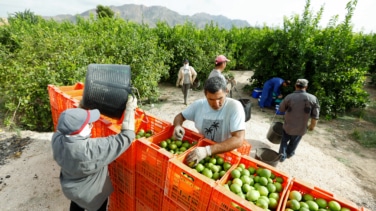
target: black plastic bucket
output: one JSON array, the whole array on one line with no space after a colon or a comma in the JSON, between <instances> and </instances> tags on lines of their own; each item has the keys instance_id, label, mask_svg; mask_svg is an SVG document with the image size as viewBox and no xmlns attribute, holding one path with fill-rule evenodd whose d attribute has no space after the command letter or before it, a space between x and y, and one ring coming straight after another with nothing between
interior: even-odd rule
<instances>
[{"instance_id":1,"label":"black plastic bucket","mask_svg":"<svg viewBox=\"0 0 376 211\"><path fill-rule=\"evenodd\" d=\"M283 132L283 123L281 122L273 122L273 124L271 125L267 134L267 139L271 142L275 144L280 144L282 138Z\"/></svg>"},{"instance_id":2,"label":"black plastic bucket","mask_svg":"<svg viewBox=\"0 0 376 211\"><path fill-rule=\"evenodd\" d=\"M101 113L111 117L120 119L125 109L128 96L131 92L131 70L129 65L105 64L90 64L87 71L82 101L82 106L87 109L99 109Z\"/></svg>"},{"instance_id":3,"label":"black plastic bucket","mask_svg":"<svg viewBox=\"0 0 376 211\"><path fill-rule=\"evenodd\" d=\"M255 155L255 159L259 160L270 165L274 167L276 167L281 157L281 155L273 150L268 148L257 148L256 151Z\"/></svg>"}]
</instances>

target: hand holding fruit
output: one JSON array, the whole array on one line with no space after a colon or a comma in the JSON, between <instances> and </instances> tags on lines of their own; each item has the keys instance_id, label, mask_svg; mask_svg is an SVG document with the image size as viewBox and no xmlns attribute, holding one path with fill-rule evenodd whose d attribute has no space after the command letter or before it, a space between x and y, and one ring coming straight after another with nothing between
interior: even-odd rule
<instances>
[{"instance_id":1,"label":"hand holding fruit","mask_svg":"<svg viewBox=\"0 0 376 211\"><path fill-rule=\"evenodd\" d=\"M211 156L211 150L210 146L205 146L207 147L198 147L188 154L186 159L186 163L190 166L195 166L202 160L208 156Z\"/></svg>"},{"instance_id":2,"label":"hand holding fruit","mask_svg":"<svg viewBox=\"0 0 376 211\"><path fill-rule=\"evenodd\" d=\"M178 125L179 126L175 126L174 131L173 137L176 139L181 140L183 139L185 132L184 128L182 126Z\"/></svg>"}]
</instances>

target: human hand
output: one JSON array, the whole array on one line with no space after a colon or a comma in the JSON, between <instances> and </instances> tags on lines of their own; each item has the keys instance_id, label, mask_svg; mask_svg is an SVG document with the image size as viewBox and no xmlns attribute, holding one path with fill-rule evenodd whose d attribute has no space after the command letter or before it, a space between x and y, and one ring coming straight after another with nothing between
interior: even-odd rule
<instances>
[{"instance_id":1,"label":"human hand","mask_svg":"<svg viewBox=\"0 0 376 211\"><path fill-rule=\"evenodd\" d=\"M307 129L310 131L313 131L314 130L314 126L310 125L309 125Z\"/></svg>"},{"instance_id":2,"label":"human hand","mask_svg":"<svg viewBox=\"0 0 376 211\"><path fill-rule=\"evenodd\" d=\"M283 96L281 93L278 97L278 98L282 98Z\"/></svg>"},{"instance_id":3,"label":"human hand","mask_svg":"<svg viewBox=\"0 0 376 211\"><path fill-rule=\"evenodd\" d=\"M183 139L185 132L184 128L179 125L177 126L175 126L174 131L173 137L176 139L181 140Z\"/></svg>"},{"instance_id":4,"label":"human hand","mask_svg":"<svg viewBox=\"0 0 376 211\"><path fill-rule=\"evenodd\" d=\"M190 167L194 167L195 166L202 160L208 156L211 156L211 150L210 146L206 146L204 147L198 147L189 153L186 158L186 162Z\"/></svg>"},{"instance_id":5,"label":"human hand","mask_svg":"<svg viewBox=\"0 0 376 211\"><path fill-rule=\"evenodd\" d=\"M126 105L126 110L135 110L137 107L137 98L131 95L129 95L128 98Z\"/></svg>"},{"instance_id":6,"label":"human hand","mask_svg":"<svg viewBox=\"0 0 376 211\"><path fill-rule=\"evenodd\" d=\"M122 124L122 130L135 130L135 110L137 106L137 99L134 97L130 95L128 96L128 100L126 104L126 108L124 114L124 116Z\"/></svg>"}]
</instances>

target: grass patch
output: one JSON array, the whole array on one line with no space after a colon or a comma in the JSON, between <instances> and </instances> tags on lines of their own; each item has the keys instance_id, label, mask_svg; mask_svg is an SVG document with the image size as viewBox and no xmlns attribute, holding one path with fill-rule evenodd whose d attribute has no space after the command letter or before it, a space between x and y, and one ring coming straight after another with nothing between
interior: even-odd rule
<instances>
[{"instance_id":1,"label":"grass patch","mask_svg":"<svg viewBox=\"0 0 376 211\"><path fill-rule=\"evenodd\" d=\"M347 166L349 166L349 161L347 159L339 157L336 157L337 160Z\"/></svg>"},{"instance_id":2,"label":"grass patch","mask_svg":"<svg viewBox=\"0 0 376 211\"><path fill-rule=\"evenodd\" d=\"M353 131L355 132L351 133L351 137L363 146L365 147L372 148L376 148L376 131L363 131L355 130Z\"/></svg>"}]
</instances>

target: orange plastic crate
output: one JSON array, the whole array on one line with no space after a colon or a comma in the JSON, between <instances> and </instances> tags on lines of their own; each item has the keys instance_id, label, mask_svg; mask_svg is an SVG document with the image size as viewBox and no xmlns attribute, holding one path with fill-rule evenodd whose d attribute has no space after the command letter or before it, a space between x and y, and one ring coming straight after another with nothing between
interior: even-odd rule
<instances>
[{"instance_id":1,"label":"orange plastic crate","mask_svg":"<svg viewBox=\"0 0 376 211\"><path fill-rule=\"evenodd\" d=\"M109 173L114 190L110 197L110 204L111 210L117 211L120 210L135 210L135 172L125 167L124 162L125 157L122 155L109 165ZM133 145L129 146L133 148Z\"/></svg>"},{"instance_id":2,"label":"orange plastic crate","mask_svg":"<svg viewBox=\"0 0 376 211\"><path fill-rule=\"evenodd\" d=\"M244 199L222 186L227 183L230 178L230 174L226 174L224 179L221 180L219 185L214 188L210 202L210 206L208 210L217 211L221 210L222 211L230 211L237 210L234 205L238 206L244 210L248 211L255 210L263 210L263 209ZM259 161L251 157L242 155L240 160L238 164L245 164L246 168L250 167L254 167L256 169L260 167L268 169L276 176L282 177L284 181L282 184L283 188L282 192L280 194L280 199L276 210L281 210L280 207L282 207L283 199L291 182L291 178L286 174L269 165Z\"/></svg>"},{"instance_id":3,"label":"orange plastic crate","mask_svg":"<svg viewBox=\"0 0 376 211\"><path fill-rule=\"evenodd\" d=\"M154 210L156 211L163 210L162 208L164 192L163 188L160 187L155 184L145 177L140 174L136 173L136 191L135 197L136 195L136 200L140 201L143 206L141 207L146 207L149 209L138 209L137 207L137 210Z\"/></svg>"},{"instance_id":4,"label":"orange plastic crate","mask_svg":"<svg viewBox=\"0 0 376 211\"><path fill-rule=\"evenodd\" d=\"M345 207L351 210L352 211L358 211L363 210L354 203L348 200L335 196L334 194L313 185L300 179L294 178L291 182L285 195L281 208L281 210L284 210L286 206L290 192L294 190L301 192L303 194L307 193L312 195L315 199L318 198L322 198L326 200L328 202L332 200L334 200L338 202L341 206L341 207Z\"/></svg>"},{"instance_id":5,"label":"orange plastic crate","mask_svg":"<svg viewBox=\"0 0 376 211\"><path fill-rule=\"evenodd\" d=\"M54 127L54 131L56 131L59 117L61 113L58 109L52 106L51 106L50 110L51 108L52 119Z\"/></svg>"},{"instance_id":6,"label":"orange plastic crate","mask_svg":"<svg viewBox=\"0 0 376 211\"><path fill-rule=\"evenodd\" d=\"M240 153L240 154L249 156L251 151L251 145L252 144L248 143L248 141L244 140L242 146L236 150Z\"/></svg>"},{"instance_id":7,"label":"orange plastic crate","mask_svg":"<svg viewBox=\"0 0 376 211\"><path fill-rule=\"evenodd\" d=\"M189 167L183 163L187 154L196 148L194 147L186 151L188 152L182 156L171 158L169 161L167 172L165 190L165 195L171 199L181 207L187 210L207 210L209 206L210 197L213 189L225 176L221 179L216 181L205 176L197 172L196 170ZM240 154L233 152L227 152L219 155L218 156L224 157L224 161L232 164L232 166L225 175L230 173L232 168L233 169L240 160ZM199 145L203 143L201 139Z\"/></svg>"},{"instance_id":8,"label":"orange plastic crate","mask_svg":"<svg viewBox=\"0 0 376 211\"><path fill-rule=\"evenodd\" d=\"M136 154L135 152L136 160L136 171L142 175L148 178L161 188L164 188L165 184L168 163L169 159L177 155L169 152L163 148L160 147L160 142L167 139L172 137L174 127L171 126L163 132L150 137L149 139L141 139L136 141ZM185 129L186 133L182 140L186 140L190 143L194 142L198 142L203 136L188 129Z\"/></svg>"},{"instance_id":9,"label":"orange plastic crate","mask_svg":"<svg viewBox=\"0 0 376 211\"><path fill-rule=\"evenodd\" d=\"M178 205L172 200L166 196L163 196L163 211L187 211Z\"/></svg>"},{"instance_id":10,"label":"orange plastic crate","mask_svg":"<svg viewBox=\"0 0 376 211\"><path fill-rule=\"evenodd\" d=\"M135 172L130 169L125 167L126 165L127 167L126 163L124 166L124 162L126 158L123 152L123 154L110 164L109 167L110 176L113 186L116 186L120 191L125 193L131 196L134 196L135 184ZM130 149L134 147L133 143L130 147Z\"/></svg>"},{"instance_id":11,"label":"orange plastic crate","mask_svg":"<svg viewBox=\"0 0 376 211\"><path fill-rule=\"evenodd\" d=\"M136 209L136 205L135 198L132 197L125 194L121 192L115 188L114 192L110 195L109 200L108 207L108 211L132 211Z\"/></svg>"},{"instance_id":12,"label":"orange plastic crate","mask_svg":"<svg viewBox=\"0 0 376 211\"><path fill-rule=\"evenodd\" d=\"M371 211L371 210L365 207L361 207L361 209L359 210L364 211Z\"/></svg>"}]
</instances>

